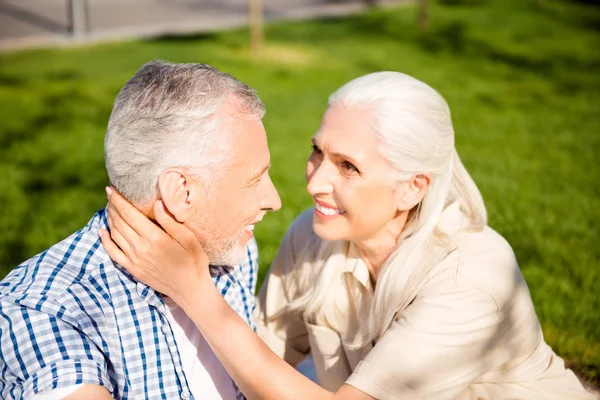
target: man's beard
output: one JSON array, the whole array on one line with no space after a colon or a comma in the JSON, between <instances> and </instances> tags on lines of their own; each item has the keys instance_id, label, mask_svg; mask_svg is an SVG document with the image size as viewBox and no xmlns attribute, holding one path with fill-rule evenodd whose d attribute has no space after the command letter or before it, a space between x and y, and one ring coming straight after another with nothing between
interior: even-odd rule
<instances>
[{"instance_id":1,"label":"man's beard","mask_svg":"<svg viewBox=\"0 0 600 400\"><path fill-rule=\"evenodd\" d=\"M223 237L222 233L227 230L225 226L221 226L210 218L210 213L204 213L199 215L197 221L192 228L201 244L209 260L210 265L236 266L245 262L248 258L247 251L247 240L243 240L246 231L245 226L237 235L227 238Z\"/></svg>"},{"instance_id":2,"label":"man's beard","mask_svg":"<svg viewBox=\"0 0 600 400\"><path fill-rule=\"evenodd\" d=\"M217 246L211 245L207 245L205 249L211 265L217 265L236 266L242 264L247 258L247 254L246 245L240 245L240 240L244 232L242 232L236 237L217 244Z\"/></svg>"}]
</instances>

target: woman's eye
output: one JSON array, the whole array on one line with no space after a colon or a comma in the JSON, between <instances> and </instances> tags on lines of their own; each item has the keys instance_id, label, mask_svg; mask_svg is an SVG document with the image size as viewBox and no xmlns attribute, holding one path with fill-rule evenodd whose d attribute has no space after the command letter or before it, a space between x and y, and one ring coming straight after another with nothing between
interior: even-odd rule
<instances>
[{"instance_id":1,"label":"woman's eye","mask_svg":"<svg viewBox=\"0 0 600 400\"><path fill-rule=\"evenodd\" d=\"M317 145L313 143L311 146L313 153L318 154L322 154L322 151L316 146Z\"/></svg>"},{"instance_id":2,"label":"woman's eye","mask_svg":"<svg viewBox=\"0 0 600 400\"><path fill-rule=\"evenodd\" d=\"M351 163L347 161L343 161L341 165L344 170L348 172L352 172L359 173L358 169Z\"/></svg>"}]
</instances>

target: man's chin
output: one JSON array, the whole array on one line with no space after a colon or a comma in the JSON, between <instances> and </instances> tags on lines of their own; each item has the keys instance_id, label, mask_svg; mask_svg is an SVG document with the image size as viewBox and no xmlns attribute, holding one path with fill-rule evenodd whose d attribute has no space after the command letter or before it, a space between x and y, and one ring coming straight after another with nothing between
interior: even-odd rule
<instances>
[{"instance_id":1,"label":"man's chin","mask_svg":"<svg viewBox=\"0 0 600 400\"><path fill-rule=\"evenodd\" d=\"M236 266L241 264L245 262L247 258L246 246L239 246L239 245L222 254L217 255L211 258L211 265L219 265Z\"/></svg>"}]
</instances>

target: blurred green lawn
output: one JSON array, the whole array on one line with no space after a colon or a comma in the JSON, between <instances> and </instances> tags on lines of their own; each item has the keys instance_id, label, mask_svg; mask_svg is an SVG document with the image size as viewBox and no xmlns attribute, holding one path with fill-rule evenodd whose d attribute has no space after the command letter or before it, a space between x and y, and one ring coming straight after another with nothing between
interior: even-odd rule
<instances>
[{"instance_id":1,"label":"blurred green lawn","mask_svg":"<svg viewBox=\"0 0 600 400\"><path fill-rule=\"evenodd\" d=\"M269 216L255 229L261 252L261 279L266 271L281 238L292 219L312 202L305 192L304 165L309 152L309 139L317 128L329 94L346 81L372 71L398 69L430 84L444 95L452 108L459 152L480 187L488 206L490 225L504 235L513 246L531 290L547 341L574 367L597 386L600 373L600 316L599 275L600 247L597 224L600 219L600 169L597 153L600 149L600 77L600 9L553 0L448 0L432 8L432 27L426 34L415 28L415 9L378 10L345 19L273 24L266 29L268 44L260 61L247 54L247 35L243 30L186 37L172 37L69 49L39 50L0 55L0 209L0 278L12 267L80 228L105 202L103 187L108 183L103 162L103 136L114 96L127 79L146 61L158 58L181 62L206 62L221 68L257 88L269 111L265 119L272 156L272 176L284 202L282 210Z\"/></svg>"}]
</instances>

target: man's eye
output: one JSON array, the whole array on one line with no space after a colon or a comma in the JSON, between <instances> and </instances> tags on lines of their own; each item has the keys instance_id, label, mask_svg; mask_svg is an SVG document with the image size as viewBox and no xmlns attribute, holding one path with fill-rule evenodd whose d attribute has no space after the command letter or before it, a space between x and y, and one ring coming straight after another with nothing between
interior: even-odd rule
<instances>
[{"instance_id":1,"label":"man's eye","mask_svg":"<svg viewBox=\"0 0 600 400\"><path fill-rule=\"evenodd\" d=\"M318 154L322 154L322 151L318 148L316 144L313 143L311 146L313 153Z\"/></svg>"}]
</instances>

